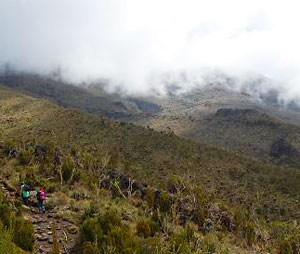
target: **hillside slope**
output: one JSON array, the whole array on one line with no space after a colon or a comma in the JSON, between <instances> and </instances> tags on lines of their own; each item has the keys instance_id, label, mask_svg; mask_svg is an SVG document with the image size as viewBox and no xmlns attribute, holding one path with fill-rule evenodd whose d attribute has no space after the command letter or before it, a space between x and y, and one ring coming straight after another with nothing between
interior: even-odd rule
<instances>
[{"instance_id":1,"label":"hillside slope","mask_svg":"<svg viewBox=\"0 0 300 254\"><path fill-rule=\"evenodd\" d=\"M138 253L156 253L159 247L160 253L224 253L267 253L282 253L298 248L296 244L299 227L289 220L300 220L299 208L300 174L298 170L271 166L227 151L206 145L200 145L178 137L171 133L161 132L128 123L115 121L93 115L62 108L48 101L31 97L0 86L0 139L1 143L0 162L0 176L16 188L22 178L34 186L42 184L53 193L48 205L55 215L76 222L80 229L77 253L88 254L94 248L94 253L104 248L108 252L112 242L116 242L117 253L129 253L134 250ZM145 196L130 194L130 182L136 186L145 186ZM95 237L102 237L103 241L95 241ZM56 164L61 153L61 164ZM60 178L58 168L63 172ZM16 149L20 155L15 157Z\"/></svg>"},{"instance_id":2,"label":"hillside slope","mask_svg":"<svg viewBox=\"0 0 300 254\"><path fill-rule=\"evenodd\" d=\"M76 146L99 155L105 151L109 152L115 161L115 165L120 167L127 171L134 177L138 179L160 187L165 185L168 178L175 174L186 177L190 177L196 182L218 193L218 197L227 200L231 199L238 203L240 199L245 203L257 202L254 192L261 192L265 193L259 202L261 206L269 205L273 207L282 206L293 216L298 216L298 211L293 206L298 207L298 203L292 201L299 198L299 190L298 180L300 174L297 170L277 168L251 160L245 157L205 145L199 145L164 132L158 132L145 128L122 122L116 122L95 116L61 108L45 100L40 100L5 89L1 88L0 96L1 108L0 126L1 138L8 138L28 143L51 143L60 145L66 149ZM273 195L282 203L273 202ZM290 206L291 202L295 204Z\"/></svg>"},{"instance_id":3,"label":"hillside slope","mask_svg":"<svg viewBox=\"0 0 300 254\"><path fill-rule=\"evenodd\" d=\"M118 93L110 94L103 89L104 84L86 85L80 88L64 82L58 79L25 73L21 74L13 73L7 73L0 76L0 82L15 90L25 92L38 98L46 98L66 108L72 108L98 115L130 122L144 126L148 126L159 131L172 131L177 135L202 144L211 144L261 160L277 164L298 167L300 162L298 154L300 150L300 119L299 109L294 106L284 107L279 104L277 91L270 91L255 98L246 92L238 92L230 88L231 81L223 77L204 86L196 86L190 90L178 93L176 89L171 87L166 88L168 96L162 97L152 96L141 97L131 96L133 97L122 96ZM277 147L277 152L273 152L273 147ZM226 80L219 83L219 79ZM283 145L279 142L283 139ZM251 87L256 85L251 83ZM251 92L255 94L257 91Z\"/></svg>"},{"instance_id":4,"label":"hillside slope","mask_svg":"<svg viewBox=\"0 0 300 254\"><path fill-rule=\"evenodd\" d=\"M256 100L248 95L228 90L223 87L210 86L212 87L198 88L180 95L175 95L161 99L157 99L156 103L161 106L162 111L150 117L138 120L137 123L143 125L148 125L157 130L171 130L177 135L184 137L196 142L215 145L262 160L283 165L298 166L300 161L300 156L286 152L280 153L273 157L272 148L281 138L295 150L300 151L300 138L299 115L296 111L276 106L260 103Z\"/></svg>"}]
</instances>

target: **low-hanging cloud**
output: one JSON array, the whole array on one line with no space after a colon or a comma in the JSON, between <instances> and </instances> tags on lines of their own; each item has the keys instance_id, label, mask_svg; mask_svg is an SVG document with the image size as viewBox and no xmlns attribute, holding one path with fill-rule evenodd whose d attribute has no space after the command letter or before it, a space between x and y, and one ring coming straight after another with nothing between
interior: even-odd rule
<instances>
[{"instance_id":1,"label":"low-hanging cloud","mask_svg":"<svg viewBox=\"0 0 300 254\"><path fill-rule=\"evenodd\" d=\"M0 0L0 65L8 64L21 71L33 71L44 75L58 67L62 69L64 77L72 82L91 81L101 78L107 79L131 91L143 92L153 89L159 89L161 81L158 77L163 73L185 71L191 74L204 69L217 69L235 76L261 75L274 80L271 86L280 86L286 98L300 97L300 49L300 34L297 29L300 19L298 14L299 2L291 0L280 1L262 0L243 1L237 0L150 0Z\"/></svg>"}]
</instances>

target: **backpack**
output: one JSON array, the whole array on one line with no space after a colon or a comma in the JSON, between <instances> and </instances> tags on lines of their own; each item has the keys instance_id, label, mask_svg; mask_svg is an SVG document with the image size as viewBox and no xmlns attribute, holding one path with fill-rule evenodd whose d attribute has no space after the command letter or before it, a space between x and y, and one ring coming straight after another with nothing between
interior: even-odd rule
<instances>
[{"instance_id":1,"label":"backpack","mask_svg":"<svg viewBox=\"0 0 300 254\"><path fill-rule=\"evenodd\" d=\"M23 190L22 193L22 197L25 198L29 198L30 194L30 192L28 191Z\"/></svg>"},{"instance_id":2,"label":"backpack","mask_svg":"<svg viewBox=\"0 0 300 254\"><path fill-rule=\"evenodd\" d=\"M44 191L38 191L37 194L37 199L40 201L42 201L46 199L46 195Z\"/></svg>"},{"instance_id":3,"label":"backpack","mask_svg":"<svg viewBox=\"0 0 300 254\"><path fill-rule=\"evenodd\" d=\"M21 186L23 191L30 191L30 187L26 184L25 184Z\"/></svg>"}]
</instances>

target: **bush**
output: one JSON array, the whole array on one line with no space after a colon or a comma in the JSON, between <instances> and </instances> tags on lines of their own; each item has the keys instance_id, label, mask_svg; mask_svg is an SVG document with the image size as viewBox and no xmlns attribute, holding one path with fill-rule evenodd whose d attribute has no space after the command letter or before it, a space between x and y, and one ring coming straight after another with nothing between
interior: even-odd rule
<instances>
[{"instance_id":1,"label":"bush","mask_svg":"<svg viewBox=\"0 0 300 254\"><path fill-rule=\"evenodd\" d=\"M249 221L249 214L247 210L242 207L236 207L233 209L234 215L234 223L236 226L238 231L239 230L242 231L245 224L245 222Z\"/></svg>"},{"instance_id":2,"label":"bush","mask_svg":"<svg viewBox=\"0 0 300 254\"><path fill-rule=\"evenodd\" d=\"M146 201L149 207L154 207L155 197L153 189L148 187L146 190Z\"/></svg>"},{"instance_id":3,"label":"bush","mask_svg":"<svg viewBox=\"0 0 300 254\"><path fill-rule=\"evenodd\" d=\"M98 238L102 238L103 236L103 232L101 226L98 222L98 219L96 218L89 218L85 220L82 226L80 234L81 240L83 242L95 242Z\"/></svg>"},{"instance_id":4,"label":"bush","mask_svg":"<svg viewBox=\"0 0 300 254\"><path fill-rule=\"evenodd\" d=\"M282 240L279 244L279 253L282 254L292 254L297 253L299 252L294 252L293 249L292 244L286 239L284 240Z\"/></svg>"},{"instance_id":5,"label":"bush","mask_svg":"<svg viewBox=\"0 0 300 254\"><path fill-rule=\"evenodd\" d=\"M155 218L151 218L153 219L150 219L148 223L150 227L151 235L152 236L154 236L157 231L158 233L161 229L159 222L159 220L158 222Z\"/></svg>"},{"instance_id":6,"label":"bush","mask_svg":"<svg viewBox=\"0 0 300 254\"><path fill-rule=\"evenodd\" d=\"M176 193L179 189L180 191L184 190L184 184L182 178L178 177L180 176L175 175L171 175L168 179L167 186L168 191L172 193Z\"/></svg>"},{"instance_id":7,"label":"bush","mask_svg":"<svg viewBox=\"0 0 300 254\"><path fill-rule=\"evenodd\" d=\"M127 254L134 253L134 252L138 253L138 247L136 238L132 234L130 229L128 226L121 223L121 217L115 209L109 209L109 210L95 218L89 218L85 219L81 228L80 233L80 247L82 253L94 253L89 251L85 246L95 246L96 253L108 253L112 248L115 250L114 253Z\"/></svg>"},{"instance_id":8,"label":"bush","mask_svg":"<svg viewBox=\"0 0 300 254\"><path fill-rule=\"evenodd\" d=\"M57 192L53 194L51 198L49 198L45 204L46 208L47 209L51 210L55 208L56 207L60 206L64 206L69 205L69 199L67 195L65 193L61 192Z\"/></svg>"},{"instance_id":9,"label":"bush","mask_svg":"<svg viewBox=\"0 0 300 254\"><path fill-rule=\"evenodd\" d=\"M99 252L97 251L97 247L96 245L91 243L92 242L85 242L82 247L82 254L98 254Z\"/></svg>"},{"instance_id":10,"label":"bush","mask_svg":"<svg viewBox=\"0 0 300 254\"><path fill-rule=\"evenodd\" d=\"M37 177L37 173L35 172L35 168L31 166L26 166L24 169L25 173L25 177L24 180L28 186L29 185L31 187L35 186L39 186L39 179Z\"/></svg>"},{"instance_id":11,"label":"bush","mask_svg":"<svg viewBox=\"0 0 300 254\"><path fill-rule=\"evenodd\" d=\"M193 190L196 196L196 199L197 203L202 204L200 205L205 205L207 202L207 195L202 188L198 186L199 187L197 187Z\"/></svg>"},{"instance_id":12,"label":"bush","mask_svg":"<svg viewBox=\"0 0 300 254\"><path fill-rule=\"evenodd\" d=\"M137 233L139 236L143 236L145 238L149 237L151 234L151 229L149 223L144 220L141 220L137 222L136 227Z\"/></svg>"},{"instance_id":13,"label":"bush","mask_svg":"<svg viewBox=\"0 0 300 254\"><path fill-rule=\"evenodd\" d=\"M217 249L217 245L216 240L212 235L209 234L205 236L201 242L201 250L204 252L202 253L211 254L216 253Z\"/></svg>"},{"instance_id":14,"label":"bush","mask_svg":"<svg viewBox=\"0 0 300 254\"><path fill-rule=\"evenodd\" d=\"M205 220L207 217L208 216L207 213L206 209L202 206L200 207L195 209L193 213L192 220L192 221L198 225L198 226L203 227Z\"/></svg>"},{"instance_id":15,"label":"bush","mask_svg":"<svg viewBox=\"0 0 300 254\"><path fill-rule=\"evenodd\" d=\"M299 253L300 251L300 230L299 226L298 226L292 222L280 222L276 221L271 223L271 230L270 235L277 243L277 247L280 253L286 254L290 254Z\"/></svg>"},{"instance_id":16,"label":"bush","mask_svg":"<svg viewBox=\"0 0 300 254\"><path fill-rule=\"evenodd\" d=\"M13 216L13 213L8 203L4 200L2 199L1 201L1 194L0 197L0 220L5 228L9 228L11 224L11 220Z\"/></svg>"},{"instance_id":17,"label":"bush","mask_svg":"<svg viewBox=\"0 0 300 254\"><path fill-rule=\"evenodd\" d=\"M251 222L248 221L244 226L243 228L244 234L244 236L247 242L250 246L255 242L256 238L255 225Z\"/></svg>"},{"instance_id":18,"label":"bush","mask_svg":"<svg viewBox=\"0 0 300 254\"><path fill-rule=\"evenodd\" d=\"M23 150L20 154L18 160L19 158L19 161L20 165L24 166L29 164L31 161L33 157L33 150L29 149L27 150Z\"/></svg>"},{"instance_id":19,"label":"bush","mask_svg":"<svg viewBox=\"0 0 300 254\"><path fill-rule=\"evenodd\" d=\"M162 192L159 199L159 207L160 211L165 213L170 212L170 210L172 205L172 201L171 197L167 194L168 193Z\"/></svg>"},{"instance_id":20,"label":"bush","mask_svg":"<svg viewBox=\"0 0 300 254\"><path fill-rule=\"evenodd\" d=\"M64 161L62 165L62 176L64 181L66 182L71 178L73 170L73 166L74 167L72 159L69 157L67 157Z\"/></svg>"},{"instance_id":21,"label":"bush","mask_svg":"<svg viewBox=\"0 0 300 254\"><path fill-rule=\"evenodd\" d=\"M0 254L24 254L26 253L17 247L15 245L12 241L13 236L13 232L11 230L7 230L4 229L0 230Z\"/></svg>"},{"instance_id":22,"label":"bush","mask_svg":"<svg viewBox=\"0 0 300 254\"><path fill-rule=\"evenodd\" d=\"M19 217L15 220L13 240L15 244L24 250L28 251L32 251L33 250L34 238L34 232L32 224L28 221L27 221L20 217Z\"/></svg>"},{"instance_id":23,"label":"bush","mask_svg":"<svg viewBox=\"0 0 300 254\"><path fill-rule=\"evenodd\" d=\"M32 251L33 247L34 239L34 233L32 224L28 221L25 220L21 217L17 217L11 208L9 204L4 198L2 194L0 194L0 246L3 245L3 249L7 248L6 244L10 243L11 247L10 248L11 252L3 252L6 253L23 253L15 246L16 245L24 250L28 251ZM0 254L2 249L0 247ZM13 242L16 243L14 246Z\"/></svg>"},{"instance_id":24,"label":"bush","mask_svg":"<svg viewBox=\"0 0 300 254\"><path fill-rule=\"evenodd\" d=\"M173 233L170 240L171 240L171 242L172 250L176 252L174 253L190 253L189 241L188 240L186 232L184 229L183 229L178 232Z\"/></svg>"}]
</instances>

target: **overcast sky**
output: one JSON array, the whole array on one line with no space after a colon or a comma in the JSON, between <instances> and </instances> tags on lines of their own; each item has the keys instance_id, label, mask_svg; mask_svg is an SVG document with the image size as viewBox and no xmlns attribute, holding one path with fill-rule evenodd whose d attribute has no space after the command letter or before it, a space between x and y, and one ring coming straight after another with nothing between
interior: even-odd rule
<instances>
[{"instance_id":1,"label":"overcast sky","mask_svg":"<svg viewBox=\"0 0 300 254\"><path fill-rule=\"evenodd\" d=\"M300 95L300 26L299 1L287 0L150 0L0 0L0 64L8 63L20 70L32 70L42 73L46 73L59 66L63 69L66 77L76 81L100 78L108 78L132 90L144 90L157 85L154 81L149 82L150 78L162 72L183 70L196 71L205 68L217 68L225 72L237 74L254 73L261 74L283 83L285 87L291 95Z\"/></svg>"}]
</instances>

